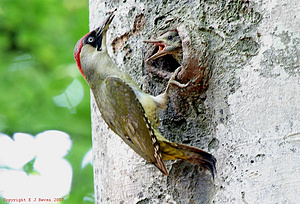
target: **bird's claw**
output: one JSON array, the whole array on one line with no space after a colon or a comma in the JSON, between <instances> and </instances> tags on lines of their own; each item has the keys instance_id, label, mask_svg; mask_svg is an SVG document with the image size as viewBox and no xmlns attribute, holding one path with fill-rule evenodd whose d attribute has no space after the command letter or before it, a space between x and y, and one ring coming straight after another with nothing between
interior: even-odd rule
<instances>
[{"instance_id":1,"label":"bird's claw","mask_svg":"<svg viewBox=\"0 0 300 204\"><path fill-rule=\"evenodd\" d=\"M172 75L168 83L168 87L167 89L169 88L170 84L178 86L180 88L185 88L189 85L191 81L187 82L189 83L184 84L180 83L181 82L176 81L176 78L179 72L180 72L182 68L181 66L177 68Z\"/></svg>"},{"instance_id":2,"label":"bird's claw","mask_svg":"<svg viewBox=\"0 0 300 204\"><path fill-rule=\"evenodd\" d=\"M191 82L193 82L193 80L188 82L189 83L183 84L175 80L179 72L180 72L182 68L180 65L174 72L170 78L166 89L165 92L153 98L153 99L156 103L158 108L161 109L165 109L167 106L167 100L170 89L171 86L175 85L180 88L185 88L190 85Z\"/></svg>"}]
</instances>

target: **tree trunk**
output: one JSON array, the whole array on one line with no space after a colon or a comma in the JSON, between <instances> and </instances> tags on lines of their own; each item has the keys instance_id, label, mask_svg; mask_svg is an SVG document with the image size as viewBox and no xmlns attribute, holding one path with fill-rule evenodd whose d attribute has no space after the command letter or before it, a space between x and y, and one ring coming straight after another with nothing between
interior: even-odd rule
<instances>
[{"instance_id":1,"label":"tree trunk","mask_svg":"<svg viewBox=\"0 0 300 204\"><path fill-rule=\"evenodd\" d=\"M170 172L170 176L165 176L157 169L143 160L111 131L103 121L92 97L92 127L94 159L95 193L96 203L254 203L298 203L300 199L300 154L300 59L300 18L300 4L299 0L281 1L236 1L232 0L210 1L153 1L108 1L90 0L90 29L98 27L108 12L117 8L116 15L108 30L107 43L110 56L120 69L124 70L149 93L156 95L164 90L169 76L160 73L171 73L177 66L167 57L147 65L144 60L157 49L142 41L158 36L169 29L177 29L183 41L183 70L178 76L178 80L185 83L192 80L194 89L180 90L172 89L167 110L160 113L161 123L160 132L171 141L188 144L207 150L217 158L217 174L214 182L209 173L195 165L181 161L167 161L166 165Z\"/></svg>"}]
</instances>

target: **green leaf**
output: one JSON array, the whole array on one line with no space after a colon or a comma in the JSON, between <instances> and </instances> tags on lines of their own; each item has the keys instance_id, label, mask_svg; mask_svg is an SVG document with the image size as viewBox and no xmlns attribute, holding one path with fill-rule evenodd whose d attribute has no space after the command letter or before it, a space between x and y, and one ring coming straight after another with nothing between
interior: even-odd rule
<instances>
[{"instance_id":1,"label":"green leaf","mask_svg":"<svg viewBox=\"0 0 300 204\"><path fill-rule=\"evenodd\" d=\"M27 163L23 166L23 170L26 174L27 172L27 175L39 175L39 174L38 172L34 170L34 165L36 158L33 159Z\"/></svg>"},{"instance_id":2,"label":"green leaf","mask_svg":"<svg viewBox=\"0 0 300 204\"><path fill-rule=\"evenodd\" d=\"M71 110L72 113L76 113L76 106L80 104L80 103L83 99L84 95L84 90L82 85L79 80L75 78L72 83L68 86L64 93L63 93L60 95L53 97L53 99L56 105L60 107L65 107Z\"/></svg>"}]
</instances>

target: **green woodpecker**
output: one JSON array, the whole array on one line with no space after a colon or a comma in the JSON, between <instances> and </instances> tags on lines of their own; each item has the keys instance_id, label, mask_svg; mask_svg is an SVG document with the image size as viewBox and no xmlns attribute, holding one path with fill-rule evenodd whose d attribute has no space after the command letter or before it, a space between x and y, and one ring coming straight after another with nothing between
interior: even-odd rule
<instances>
[{"instance_id":1,"label":"green woodpecker","mask_svg":"<svg viewBox=\"0 0 300 204\"><path fill-rule=\"evenodd\" d=\"M171 54L176 61L181 65L182 63L182 54L183 56L182 50L182 46L180 37L177 30L171 30L167 32L163 34L163 35L156 39L149 40L143 41L147 43L152 43L158 45L159 47L159 49L157 53L149 57L146 61L153 60L157 58L161 57L168 54Z\"/></svg>"},{"instance_id":2,"label":"green woodpecker","mask_svg":"<svg viewBox=\"0 0 300 204\"><path fill-rule=\"evenodd\" d=\"M131 147L134 151L146 160L156 166L166 175L169 175L163 160L168 160L183 159L203 166L211 172L214 177L216 159L210 154L197 148L181 144L173 143L164 138L158 131L159 121L157 111L166 107L169 86L164 93L155 97L151 95L144 93L128 74L120 70L111 59L107 52L106 43L106 32L109 25L114 17L111 13L101 26L88 33L78 41L75 47L74 52L75 59L78 67L91 89L97 105L104 120L111 130L112 130L123 139L125 143Z\"/></svg>"}]
</instances>

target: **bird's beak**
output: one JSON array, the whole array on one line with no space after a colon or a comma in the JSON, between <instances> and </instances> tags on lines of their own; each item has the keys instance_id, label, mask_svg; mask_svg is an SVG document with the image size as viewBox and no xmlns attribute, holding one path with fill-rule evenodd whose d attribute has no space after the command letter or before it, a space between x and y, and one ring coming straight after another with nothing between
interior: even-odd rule
<instances>
[{"instance_id":1,"label":"bird's beak","mask_svg":"<svg viewBox=\"0 0 300 204\"><path fill-rule=\"evenodd\" d=\"M178 47L172 46L168 46L163 40L159 39L155 39L153 40L147 40L143 41L146 43L150 43L155 44L159 46L159 49L157 53L151 56L147 59L146 60L146 61L153 60L157 58L161 57L168 54L172 54L172 52L178 49Z\"/></svg>"},{"instance_id":2,"label":"bird's beak","mask_svg":"<svg viewBox=\"0 0 300 204\"><path fill-rule=\"evenodd\" d=\"M102 36L103 32L107 32L106 31L108 27L112 21L115 15L114 16L114 12L116 9L104 20L104 21L101 26L95 29L96 33L97 38L98 37Z\"/></svg>"},{"instance_id":3,"label":"bird's beak","mask_svg":"<svg viewBox=\"0 0 300 204\"><path fill-rule=\"evenodd\" d=\"M96 31L96 48L98 51L102 50L102 42L104 35L107 30L108 27L112 21L115 15L114 16L114 12L117 10L115 9L114 11L110 12L110 15L103 21L102 25L94 30L95 33Z\"/></svg>"}]
</instances>

